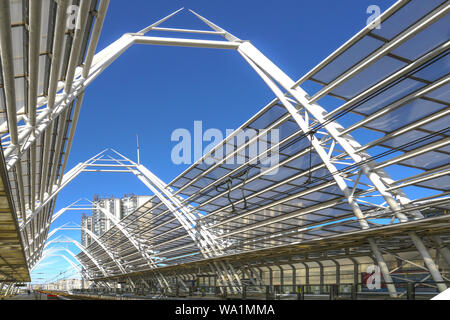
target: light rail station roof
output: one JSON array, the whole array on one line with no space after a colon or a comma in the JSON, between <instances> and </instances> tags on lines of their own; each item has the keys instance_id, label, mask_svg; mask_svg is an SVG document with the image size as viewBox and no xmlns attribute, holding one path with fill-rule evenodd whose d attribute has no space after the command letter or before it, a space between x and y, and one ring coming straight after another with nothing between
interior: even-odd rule
<instances>
[{"instance_id":1,"label":"light rail station roof","mask_svg":"<svg viewBox=\"0 0 450 320\"><path fill-rule=\"evenodd\" d=\"M175 39L143 36L155 30L187 32L181 29L159 28L171 15L138 33L127 34L94 57L109 1L60 1L44 0L41 8L33 1L0 0L1 64L0 91L0 127L5 200L4 227L17 235L10 254L19 260L21 278L25 280L24 261L30 269L40 260L48 235L58 191L63 187L67 161L74 135L85 88L119 55L133 44L149 44L237 49L277 96L210 152L164 187L164 196L155 196L104 234L77 257L93 278L104 278L104 272L97 267L99 261L107 274L113 276L129 273L149 271L149 260L141 252L147 252L156 262L156 267L165 268L208 260L193 235L208 230L222 251L213 259L236 259L245 255L274 254L281 248L304 248L301 243L322 250L328 246L332 249L342 241L358 251L365 251L369 246L360 239L374 236L386 250L394 252L413 245L409 238L402 238L403 227L425 237L438 232L443 242L448 243L448 220L450 181L449 147L450 99L449 3L443 0L400 0L382 14L380 30L368 25L295 83L247 42L240 40L197 14L212 30L195 33L222 36L228 41L206 41L179 38ZM81 5L81 29L66 30L65 10L70 4ZM174 213L177 209L194 218L197 229L186 226ZM279 154L278 162L269 169L266 164L269 155ZM164 201L169 195L180 204L175 210ZM271 146L267 153L256 147L262 140ZM235 145L240 132L248 133L250 138ZM0 269L8 273L8 263L0 258ZM383 241L384 231L389 232L389 240Z\"/></svg>"},{"instance_id":2,"label":"light rail station roof","mask_svg":"<svg viewBox=\"0 0 450 320\"><path fill-rule=\"evenodd\" d=\"M338 170L354 181L358 179L358 165L349 160L348 151L334 145L333 139L322 133L327 122L336 121L346 125L339 128L341 136L350 134L357 143L356 148L366 152L365 162L377 161L375 168L386 171L395 178L390 190L403 190L411 201L404 213L412 218L414 210L420 210L428 219L427 212L446 214L449 208L449 108L449 25L448 4L444 1L400 1L383 14L382 29L364 29L294 84L308 89L310 103L319 103L326 111L325 123L311 121L309 133L300 131L297 124L278 98L271 102L235 131L253 132L270 141L271 137L263 135L266 131L278 129L280 133L279 155L280 164L276 174L267 175L261 163L251 163L249 155L258 140L250 141L235 148L235 136L228 137L211 152L172 181L168 186L187 205L192 206L199 218L225 246L225 256L257 252L275 251L280 247L312 242L336 237L344 242L352 242L353 237L361 228L345 196L329 171L307 139L308 134L314 133L332 156ZM180 223L158 198L154 198L122 221L138 237L143 246L155 252L162 266L192 263L202 258L201 252ZM374 230L384 230L384 225L390 221L395 231L395 225L400 223L382 200L378 200L367 179L352 190L353 194L360 197L359 206ZM130 270L145 270L148 266L137 250L116 227L103 234L102 240L122 257ZM108 256L94 242L91 249L106 261ZM78 255L87 265L93 265L83 253ZM246 164L238 164L237 157L246 157ZM111 272L119 271L110 260ZM305 111L297 104L300 114Z\"/></svg>"}]
</instances>

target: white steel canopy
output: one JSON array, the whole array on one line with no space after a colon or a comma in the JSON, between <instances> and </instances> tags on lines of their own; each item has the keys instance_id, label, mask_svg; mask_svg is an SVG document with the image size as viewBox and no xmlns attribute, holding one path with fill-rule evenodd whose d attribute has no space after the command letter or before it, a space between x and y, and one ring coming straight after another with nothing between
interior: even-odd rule
<instances>
[{"instance_id":1,"label":"white steel canopy","mask_svg":"<svg viewBox=\"0 0 450 320\"><path fill-rule=\"evenodd\" d=\"M420 222L392 241L379 241L377 230L390 223L393 227L446 215L449 205L449 74L449 4L445 1L402 0L397 2L380 17L382 29L365 28L295 83L248 41L243 41L195 13L203 21L210 27L212 31L165 28L158 27L178 11L137 33L127 34L94 56L95 48L109 1L100 1L90 41L87 41L93 20L82 21L82 29L75 31L71 52L67 57L67 71L60 74L61 83L51 82L58 74L51 65L48 86L53 92L39 93L35 108L27 104L24 115L20 114L20 84L15 88L9 70L13 71L9 28L2 33L2 63L7 117L3 119L5 136L2 142L29 265L34 265L41 256L57 194L65 184L90 164L104 160L100 154L61 176L65 168L85 88L121 54L133 44L184 46L237 50L275 94L276 98L241 126L240 130L256 132L254 136L234 148L237 131L167 185L145 168L121 156L111 159L142 179L155 196L147 203L113 227L78 256L88 268L97 269L97 276L102 277L108 269L110 276L132 272L172 265L207 259L212 269L221 275L224 283L239 282L232 262L216 261L217 257L253 252L346 235L350 241L354 232L366 232L365 243L354 249L363 252L370 250L380 266L386 282L391 282L389 267L384 260L382 251L414 247L440 290L444 290L443 277L421 235ZM254 159L250 150L259 138L271 142L271 152L279 151L279 163L268 169ZM145 36L153 30L221 35L228 41L219 41ZM436 228L440 233L431 235L444 249L449 235L445 228ZM80 10L90 17L96 7L96 1L81 1ZM55 24L60 20L66 1L61 1L54 16ZM269 133L277 128L281 139L276 144ZM103 271L95 267L97 258L107 265ZM48 153L51 145L57 146L54 155ZM425 197L417 196L421 190L428 190ZM256 156L262 160L268 156L265 152ZM245 158L244 163L226 159ZM395 287L387 285L391 294L395 294ZM52 47L58 50L60 44L56 41ZM82 53L88 52L82 66ZM17 114L18 125L10 113ZM59 132L55 137L44 132ZM165 278L156 275L161 285ZM9 1L0 1L6 9ZM68 121L72 116L74 121L69 128ZM61 39L56 31L54 39ZM28 96L34 98L35 89ZM449 224L445 219L437 223ZM67 147L63 141L68 136Z\"/></svg>"}]
</instances>

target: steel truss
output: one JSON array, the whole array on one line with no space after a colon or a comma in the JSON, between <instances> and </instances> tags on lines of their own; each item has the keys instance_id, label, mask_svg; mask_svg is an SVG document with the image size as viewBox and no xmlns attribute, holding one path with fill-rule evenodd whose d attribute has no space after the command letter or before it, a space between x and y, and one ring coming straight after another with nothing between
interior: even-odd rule
<instances>
[{"instance_id":1,"label":"steel truss","mask_svg":"<svg viewBox=\"0 0 450 320\"><path fill-rule=\"evenodd\" d=\"M83 269L86 270L82 263L82 261L81 263L73 252L66 248L60 248L62 249L58 249L58 251L64 251L68 253L72 258L76 260L79 265L75 264L72 260L69 259L66 255L62 254L56 254L54 253L56 250L52 251L53 253L49 253L48 250L44 252L41 262L42 262L46 259L52 257L60 257L67 261L71 266L74 269L85 279L89 280L91 279L89 275L85 272L83 272ZM36 266L30 270L33 271L36 267ZM80 268L79 264L83 267Z\"/></svg>"},{"instance_id":2,"label":"steel truss","mask_svg":"<svg viewBox=\"0 0 450 320\"><path fill-rule=\"evenodd\" d=\"M112 63L133 44L142 44L227 49L236 50L265 82L277 98L254 117L259 117L266 111L281 105L287 113L270 126L277 127L293 121L300 128L279 145L294 139L307 142L308 146L295 155L298 160L314 153L322 163L310 164L308 170L272 186L276 188L295 179L308 177L309 183L313 173L325 168L331 179L279 200L237 215L224 216L240 202L248 202L245 197L207 214L201 214L199 209L215 202L213 196L194 208L189 204L205 191L241 170L248 162L185 198L180 196L198 181L220 166L226 159L222 159L186 183L177 185L183 174L168 186L144 167L118 154L121 159L112 159L115 167L120 166L137 176L157 198L156 208L164 208L159 215L170 212L175 217L162 222L168 226L176 221L176 226L158 235L162 237L171 233L176 236L169 240L175 244L189 236L202 256L209 259L227 254L241 241L233 238L262 228L333 207L342 206L342 199L347 203L361 230L370 230L378 218L391 218L393 223L401 224L424 218L420 201L411 201L401 188L448 176L448 164L396 182L384 169L434 151L442 152L450 141L445 131L435 133L440 139L411 150L402 149L403 154L381 162L366 151L374 146L384 146L392 139L421 128L448 115L448 108L440 110L407 125L387 132L385 136L366 144L360 144L351 133L357 129L368 128L377 120L416 99L423 99L448 106L448 102L429 96L449 84L448 74L431 81L410 75L448 52L449 41L444 42L415 59L407 59L396 54L405 43L444 20L450 6L445 1L429 8L410 25L399 31L389 39L377 34L368 26L298 81L292 80L248 41L243 41L192 11L190 11L210 27L212 31L165 28L158 27L183 9L177 11L137 33L128 33L94 56L94 54L109 1L101 1L83 66L78 66L84 34L89 31L87 18L92 9L88 1L81 1L81 28L75 31L64 83L57 81L63 32L55 28L53 50L56 57L51 64L48 96L36 97L34 85L30 89L31 104L28 108L28 116L23 115L16 121L16 104L13 98L14 93L10 25L8 1L2 1L2 21L6 22L1 35L1 49L6 104L8 117L7 126L8 136L3 142L3 150L12 180L17 182L15 202L19 212L21 232L24 238L28 262L31 267L40 259L51 221L51 215L58 192L79 174L101 159L101 153L63 175L74 135L85 88ZM348 113L368 99L406 78L427 84L344 128L337 119ZM338 89L379 62L388 57L402 61L404 65L373 85L350 97L339 95ZM335 186L339 192L339 197L305 208L251 223L249 218L262 210L269 209L314 192L321 192ZM383 43L368 55L328 81L314 79L331 64L365 37L371 37ZM442 276L426 245L414 231L409 231L408 236L421 256L427 269L441 291L446 289ZM228 41L220 41L144 36L149 31L167 31L181 33L210 34L222 36ZM241 282L232 266L212 259L210 267L220 275L223 284L234 288ZM368 243L387 283L392 283L389 269L376 239L368 238ZM35 68L36 53L33 49L39 6L30 6L30 74ZM56 154L49 169L50 132L58 131L55 149L62 155L63 138L68 132L67 121L73 113L64 160ZM121 223L116 220L115 225L133 245L151 268L158 266ZM418 1L398 1L380 17L380 21L388 23L399 10L407 10ZM48 178L37 187L35 177L36 148L38 144L43 151L42 176ZM342 98L346 103L329 112L317 102L326 97ZM31 196L25 196L23 181L25 175L20 164L25 158L33 177L29 185ZM323 87L311 96L299 86L308 81L318 82ZM57 8L56 25L63 22L68 1L61 1ZM268 126L228 157L234 156L270 130ZM216 199L245 186L246 180L218 194ZM270 237L281 238L286 231L269 232ZM445 203L448 192L443 192L434 198ZM158 255L166 255L179 249L159 250ZM396 290L393 284L388 284L390 295L395 296ZM289 162L290 158L270 169L280 168ZM250 247L261 235L246 241ZM217 148L201 159L212 158ZM156 252L160 243L155 243L150 250ZM434 242L441 246L441 238L437 235ZM192 244L183 242L183 249L190 248ZM263 175L254 175L251 179L258 180ZM25 119L26 125L21 126L17 123ZM254 197L265 192L261 191L249 196ZM189 171L199 166L197 162Z\"/></svg>"},{"instance_id":3,"label":"steel truss","mask_svg":"<svg viewBox=\"0 0 450 320\"><path fill-rule=\"evenodd\" d=\"M113 150L116 159L107 154L105 150L87 161L79 164L69 171L67 178L63 176L63 183L56 189L54 193L48 196L47 201L51 201L63 188L80 174L84 172L114 172L119 173L128 172L133 174L148 187L153 194L173 213L188 234L201 250L204 258L211 258L223 254L220 244L216 241L214 236L203 225L196 223L200 215L190 206L185 208L181 203L182 198L173 196L170 189L158 178L144 166L136 163ZM154 254L142 245L143 241L137 238L110 212L104 208L99 207L87 208L79 207L79 200L68 206L58 211L48 224L46 228L61 215L69 210L83 210L98 209L104 214L135 248L138 253L147 261L149 267L153 269L157 267ZM229 286L234 292L240 284L240 279L233 272L233 268L224 263L216 264L212 263L211 268L222 276L221 282L225 286ZM111 259L118 267L123 274L127 272L115 257L113 252L101 240L90 231L83 228ZM106 270L99 268L100 264L88 251L86 247L82 250L101 272L106 275ZM171 290L165 278L156 274L160 286ZM40 208L44 207L46 203L36 208L36 212L32 214L31 219L39 213ZM48 234L48 238L61 229L57 228ZM35 266L42 259L37 256ZM44 248L53 242L52 241L44 243ZM80 243L74 242L79 248ZM46 232L43 228L40 232Z\"/></svg>"}]
</instances>

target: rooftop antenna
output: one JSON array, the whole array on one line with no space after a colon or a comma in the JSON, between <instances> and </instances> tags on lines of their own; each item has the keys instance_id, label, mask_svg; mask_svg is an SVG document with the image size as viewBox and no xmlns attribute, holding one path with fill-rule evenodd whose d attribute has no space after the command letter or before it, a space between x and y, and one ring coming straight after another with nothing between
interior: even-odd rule
<instances>
[{"instance_id":1,"label":"rooftop antenna","mask_svg":"<svg viewBox=\"0 0 450 320\"><path fill-rule=\"evenodd\" d=\"M137 140L137 162L139 166L140 164L140 156L139 143L139 139L138 134L136 134Z\"/></svg>"}]
</instances>

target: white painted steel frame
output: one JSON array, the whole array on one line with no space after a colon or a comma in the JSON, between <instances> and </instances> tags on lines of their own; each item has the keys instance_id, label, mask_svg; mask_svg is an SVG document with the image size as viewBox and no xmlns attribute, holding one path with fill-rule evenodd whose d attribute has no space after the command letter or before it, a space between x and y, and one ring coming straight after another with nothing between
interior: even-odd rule
<instances>
[{"instance_id":1,"label":"white painted steel frame","mask_svg":"<svg viewBox=\"0 0 450 320\"><path fill-rule=\"evenodd\" d=\"M76 31L68 68L68 77L65 84L58 88L64 88L64 92L57 94L54 89L51 94L55 93L54 102L50 94L49 99L38 99L37 107L47 105L35 119L32 111L29 117L32 127L22 129L20 135L16 134L12 116L16 113L11 93L14 89L7 63L12 60L11 53L8 49L10 41L7 27L2 34L2 56L5 84L6 92L11 142L5 145L4 153L10 169L16 168L19 185L19 193L23 195L21 166L19 160L27 150L31 150L32 171L34 172L33 154L36 143L42 133L47 140L56 120L65 122L72 104L76 100L74 117L75 125L70 128L68 151L73 138L85 87L89 84L119 56L133 44L145 44L230 49L237 50L262 78L272 90L300 127L346 197L363 230L369 226L358 204L359 200L355 192L363 175L369 178L374 189L384 198L392 213L402 222L407 222L409 217L404 214L402 209L407 208L410 201L399 187L393 188L394 181L381 169L390 163L376 164L374 160L366 162L370 157L359 143L348 133L351 129L345 129L335 121L329 121L332 116L316 103L318 99L362 69L434 22L448 12L448 5L442 5L360 63L350 71L317 93L311 98L298 86L306 77L295 83L248 41L242 41L195 13L199 18L212 28L213 32L195 30L158 28L157 26L178 12L174 13L136 34L127 34L93 57L108 1L101 1L99 13L101 19L97 19L94 28L94 35L88 50L87 66L75 68L86 21L82 21L82 29ZM223 254L214 236L206 230L196 231L192 228L197 218L183 203L183 199L174 196L167 186L142 166L129 169L145 183L175 216L204 254L209 257L213 254ZM59 191L84 169L80 167L70 171L44 194L45 186L41 185L39 201L31 203L25 215L25 199L20 199L23 220L22 227L23 232L43 209L48 207ZM177 32L214 33L224 36L229 42L189 39L147 37L142 35L153 29ZM333 150L337 144L345 151L341 156L347 156L359 169L356 180L350 182L345 174L341 174L334 164ZM410 233L411 238L423 258L435 281L443 281L441 276L422 241L416 234ZM370 240L370 244L387 280L389 280L389 271L383 267L383 260L374 240ZM405 5L408 1L399 1L381 19L387 18L394 12ZM424 149L422 153L449 144L444 140ZM326 133L320 134L312 131L312 124L322 124ZM413 209L406 213L415 219L424 218L419 211ZM30 65L34 71L35 50L30 46ZM57 21L61 22L64 15L62 9L67 2L61 1ZM407 72L411 65L392 76L387 82ZM56 181L56 166L52 166L50 181ZM332 142L329 153L325 151L323 140ZM82 1L81 10L86 13L89 9L86 1ZM34 87L30 87L30 101L34 101ZM57 145L58 150L62 148L62 132ZM61 33L55 35L56 47L61 38ZM233 283L233 275L225 274L223 279L227 278ZM37 17L36 8L31 8L32 16ZM35 248L34 253L39 252L42 243ZM56 80L50 80L51 86L55 88ZM52 75L58 73L52 65ZM63 171L67 162L67 155L63 163ZM397 162L408 157L404 156L400 159L391 160ZM441 291L446 288L442 285L438 285ZM2 6L7 6L7 1L2 1ZM390 287L390 293L394 292L396 288ZM448 82L443 82L434 86L441 86ZM31 43L37 40L31 36ZM4 21L8 22L8 17L4 16ZM227 266L222 266L226 274ZM48 233L48 222L45 227ZM417 153L407 155L411 157ZM35 189L34 182L31 189Z\"/></svg>"}]
</instances>

